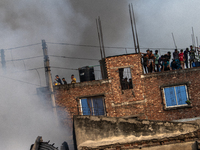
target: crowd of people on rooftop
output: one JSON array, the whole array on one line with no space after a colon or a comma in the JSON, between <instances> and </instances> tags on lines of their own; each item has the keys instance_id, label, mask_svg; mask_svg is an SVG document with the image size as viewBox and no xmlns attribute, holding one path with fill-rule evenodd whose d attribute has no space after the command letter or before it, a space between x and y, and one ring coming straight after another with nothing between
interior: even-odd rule
<instances>
[{"instance_id":1,"label":"crowd of people on rooftop","mask_svg":"<svg viewBox=\"0 0 200 150\"><path fill-rule=\"evenodd\" d=\"M180 50L180 52L176 49L174 50L173 55L172 61L170 62L172 56L170 51L163 55L159 56L158 51L156 49L154 55L151 49L150 51L149 48L146 52L148 53L140 53L143 54L142 59L143 57L142 63L144 68L144 72L147 73L165 71L172 70L183 69L188 68L188 61L190 64L190 68L192 68L192 65L195 61L195 54L196 50L195 49L194 50L192 45L190 45L190 49L188 48L186 48L183 52L183 49ZM187 58L190 57L189 59Z\"/></svg>"},{"instance_id":2,"label":"crowd of people on rooftop","mask_svg":"<svg viewBox=\"0 0 200 150\"><path fill-rule=\"evenodd\" d=\"M146 50L146 53L141 53L142 55L142 62L144 70L144 73L148 73L165 71L181 69L189 68L190 65L190 68L194 67L193 64L196 60L195 55L196 52L200 52L199 50L194 49L192 45L190 45L190 49L188 48L186 48L183 52L183 49L180 50L180 53L176 48L171 56L171 54L169 50L166 54L159 56L158 51L159 50L155 50L154 55L152 50ZM123 76L124 72L124 68L123 68L120 70L119 68L120 80L122 88L123 89L131 89L133 88L132 84L132 80L131 77L128 81L128 78ZM62 81L58 75L56 75L55 78L54 85L65 85L67 84L67 80L66 82L65 78L62 78ZM71 83L76 83L76 79L72 73L71 78ZM188 65L189 62L189 67Z\"/></svg>"},{"instance_id":3,"label":"crowd of people on rooftop","mask_svg":"<svg viewBox=\"0 0 200 150\"><path fill-rule=\"evenodd\" d=\"M56 75L55 78L54 85L66 85L67 84L67 80L66 82L65 78L62 78L62 81L59 76L60 75ZM76 83L76 79L72 73L71 78L71 83Z\"/></svg>"}]
</instances>

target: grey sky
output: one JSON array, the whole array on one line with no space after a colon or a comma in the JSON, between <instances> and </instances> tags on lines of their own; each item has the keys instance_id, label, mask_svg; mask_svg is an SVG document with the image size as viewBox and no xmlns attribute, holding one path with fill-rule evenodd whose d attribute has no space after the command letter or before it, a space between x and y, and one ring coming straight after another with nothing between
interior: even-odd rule
<instances>
[{"instance_id":1,"label":"grey sky","mask_svg":"<svg viewBox=\"0 0 200 150\"><path fill-rule=\"evenodd\" d=\"M98 41L95 20L99 16L101 17L105 46L118 47L124 47L124 49L106 49L106 56L125 53L125 47L133 47L133 43L129 17L128 6L129 3L133 3L137 24L138 33L140 45L141 48L174 48L174 44L172 38L172 33L173 31L178 48L187 48L191 43L191 39L192 27L194 27L195 37L200 34L199 27L198 12L199 0L194 0L190 1L186 0L181 1L175 0L162 1L158 0L142 0L138 1L124 0L103 0L99 1L89 0L80 1L74 0L61 0L57 2L53 1L54 0L29 1L21 0L17 3L13 1L10 0L6 1L1 1L2 12L0 17L1 22L0 26L1 28L2 42L0 45L1 48L6 48L35 43L40 43L42 38L49 42L59 42L75 44L98 45ZM54 45L48 44L49 54L65 56L89 58L92 57L98 59L100 58L100 53L98 48L94 48ZM55 58L51 58L51 65L56 67L77 68L87 65L97 65L99 61L90 61ZM35 55L35 56L42 55L41 45L35 47L15 50L12 51L13 59L22 58ZM38 57L37 61L31 60L31 66L26 60L27 68L43 67L43 63L38 64L42 59ZM66 78L71 74L69 70L58 70L52 69L53 76L56 74L60 74ZM135 51L127 48L127 50L130 53ZM7 51L7 60L11 54ZM70 83L70 78L66 80ZM18 61L19 66L22 65Z\"/></svg>"},{"instance_id":2,"label":"grey sky","mask_svg":"<svg viewBox=\"0 0 200 150\"><path fill-rule=\"evenodd\" d=\"M90 45L98 45L98 42L95 19L99 16L101 17L105 46L112 47L123 47L122 49L106 48L106 54L107 56L125 53L125 48L129 47L133 47L133 43L128 8L128 4L133 3L136 19L139 40L141 48L174 48L174 44L172 38L173 31L178 48L185 48L192 44L191 40L192 26L196 36L200 38L199 17L199 12L200 0L118 0L61 0L57 1L51 0L37 0L33 1L21 0L0 0L0 29L1 38L0 49L6 49L30 44L41 43L41 39L45 39L48 42ZM2 107L0 113L5 120L0 122L0 130L6 134L1 134L0 139L9 140L13 141L11 147L16 147L15 139L17 139L17 145L26 138L30 145L36 139L35 135L45 134L54 127L38 129L32 137L35 139L27 138L34 130L37 125L32 126L35 120L42 122L43 118L36 119L35 117L37 113L33 113L38 109L38 104L32 103L32 99L38 99L31 94L35 94L35 88L38 87L1 77L0 82L2 86L0 91ZM12 73L15 71L21 71L25 69L29 69L43 67L43 57L39 57L34 59L14 62L7 62L7 74L4 74L0 66L1 75L35 84L40 84L41 79L42 86L45 86L44 69L39 69L40 79L36 71L31 71L16 73ZM84 58L100 59L100 53L98 48L57 45L48 43L49 54L53 55ZM50 57L50 65L55 67L76 68L86 66L99 65L98 60L95 61ZM26 48L14 49L11 51L5 50L6 60L17 59L36 56L42 56L42 47L41 44ZM61 77L65 77L68 83L70 82L70 77L73 72L79 81L78 70L56 69L52 68L52 78L58 73ZM18 113L22 117L13 123L14 118L18 117ZM55 138L51 133L51 136L46 136L47 140ZM26 118L33 118L28 121L32 123L27 125ZM127 49L128 53L133 53L134 49ZM45 113L45 118L52 118ZM11 130L13 134L5 132ZM4 142L5 147L7 148L8 144ZM31 102L34 107L29 106ZM22 141L18 139L19 134ZM163 54L168 51L162 51ZM45 133L41 132L45 129ZM19 149L23 149L21 146Z\"/></svg>"}]
</instances>

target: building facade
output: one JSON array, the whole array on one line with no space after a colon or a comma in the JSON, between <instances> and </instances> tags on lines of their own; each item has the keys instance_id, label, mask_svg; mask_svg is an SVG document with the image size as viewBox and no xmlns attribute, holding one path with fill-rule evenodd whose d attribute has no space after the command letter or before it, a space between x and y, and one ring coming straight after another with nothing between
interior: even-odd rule
<instances>
[{"instance_id":1,"label":"building facade","mask_svg":"<svg viewBox=\"0 0 200 150\"><path fill-rule=\"evenodd\" d=\"M94 115L99 116L101 115L111 117L136 117L141 119L160 120L170 121L174 120L198 117L200 114L199 107L200 103L199 98L200 94L199 90L200 86L200 69L199 67L187 69L152 73L148 74L143 74L143 67L141 63L141 54L129 54L125 55L119 55L105 58L104 70L107 74L107 78L101 80L97 80L65 85L54 86L54 91L58 113L61 117L63 122L69 124L69 120L72 120L74 115ZM41 88L37 90L42 93L46 92ZM48 95L47 93L42 95Z\"/></svg>"}]
</instances>

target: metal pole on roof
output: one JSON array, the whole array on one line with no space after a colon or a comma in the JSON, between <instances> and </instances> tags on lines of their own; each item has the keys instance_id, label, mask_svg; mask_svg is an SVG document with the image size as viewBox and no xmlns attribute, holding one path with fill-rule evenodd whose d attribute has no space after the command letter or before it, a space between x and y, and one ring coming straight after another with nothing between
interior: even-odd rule
<instances>
[{"instance_id":1,"label":"metal pole on roof","mask_svg":"<svg viewBox=\"0 0 200 150\"><path fill-rule=\"evenodd\" d=\"M174 43L176 50L177 48L177 47L173 33L172 32L172 36Z\"/></svg>"},{"instance_id":2,"label":"metal pole on roof","mask_svg":"<svg viewBox=\"0 0 200 150\"><path fill-rule=\"evenodd\" d=\"M6 69L6 63L5 58L4 49L1 49L1 61L2 67L5 73Z\"/></svg>"},{"instance_id":3,"label":"metal pole on roof","mask_svg":"<svg viewBox=\"0 0 200 150\"><path fill-rule=\"evenodd\" d=\"M135 35L133 24L133 19L131 10L131 6L129 3L129 12L131 25L132 32L134 45L135 49L135 53L137 53L137 48L136 44Z\"/></svg>"},{"instance_id":4,"label":"metal pole on roof","mask_svg":"<svg viewBox=\"0 0 200 150\"><path fill-rule=\"evenodd\" d=\"M99 30L98 20L96 18L96 23L98 36L100 49L101 59L103 58L102 50L101 41Z\"/></svg>"},{"instance_id":5,"label":"metal pole on roof","mask_svg":"<svg viewBox=\"0 0 200 150\"><path fill-rule=\"evenodd\" d=\"M126 53L127 55L127 48L125 48Z\"/></svg>"},{"instance_id":6,"label":"metal pole on roof","mask_svg":"<svg viewBox=\"0 0 200 150\"><path fill-rule=\"evenodd\" d=\"M139 52L140 52L139 43L137 32L136 24L134 12L132 3L131 5L132 11L133 16L132 14L133 18L134 24L136 36L137 46L136 44L138 51Z\"/></svg>"},{"instance_id":7,"label":"metal pole on roof","mask_svg":"<svg viewBox=\"0 0 200 150\"><path fill-rule=\"evenodd\" d=\"M198 41L198 37L196 37L197 49L198 55L199 57L199 48Z\"/></svg>"},{"instance_id":8,"label":"metal pole on roof","mask_svg":"<svg viewBox=\"0 0 200 150\"><path fill-rule=\"evenodd\" d=\"M103 33L102 29L101 20L99 16L98 18L99 26L101 38L102 48L104 59L105 57L105 51L103 37Z\"/></svg>"},{"instance_id":9,"label":"metal pole on roof","mask_svg":"<svg viewBox=\"0 0 200 150\"><path fill-rule=\"evenodd\" d=\"M192 26L192 40L193 44L192 42L193 46L194 48L196 44L195 45L195 41L194 30Z\"/></svg>"},{"instance_id":10,"label":"metal pole on roof","mask_svg":"<svg viewBox=\"0 0 200 150\"><path fill-rule=\"evenodd\" d=\"M159 48L159 53L161 57L161 53Z\"/></svg>"}]
</instances>

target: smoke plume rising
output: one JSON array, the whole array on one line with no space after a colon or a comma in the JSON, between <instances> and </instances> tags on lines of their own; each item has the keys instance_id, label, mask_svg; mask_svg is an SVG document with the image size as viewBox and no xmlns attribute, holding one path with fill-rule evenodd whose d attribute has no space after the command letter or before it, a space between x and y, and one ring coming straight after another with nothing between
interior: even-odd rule
<instances>
[{"instance_id":1,"label":"smoke plume rising","mask_svg":"<svg viewBox=\"0 0 200 150\"><path fill-rule=\"evenodd\" d=\"M200 5L200 1L196 0L189 1L185 0L169 0L164 2L159 0L142 0L138 1L134 0L86 0L82 1L78 0L61 0L57 1L49 0L37 0L33 1L21 0L16 1L12 0L0 0L0 28L1 38L0 49L5 49L6 69L6 74L0 66L1 74L0 84L1 82L0 99L1 104L0 115L2 118L0 124L1 137L0 135L1 149L27 149L35 140L38 135L42 135L44 140L50 140L60 146L60 143L67 139L68 135L63 128L56 126L51 110L46 110L36 95L36 87L45 86L44 68L35 70L23 71L29 69L40 68L44 66L41 39L47 40L49 55L85 58L92 58L97 60L68 59L59 57L50 56L50 64L52 67L52 77L58 74L62 78L64 76L69 84L71 74L74 74L78 81L78 71L73 69L89 65L89 66L98 65L98 59L100 59L100 52L98 47L89 47L54 44L48 42L59 43L64 43L80 45L94 45L98 46L98 40L95 19L100 15L103 29L104 43L106 47L123 47L121 48L106 48L106 56L121 54L126 53L125 48L129 54L135 51L126 47L133 47L133 43L128 8L128 3L133 3L137 25L139 40L143 53L148 48L168 48L170 51L174 46L171 34L173 31L178 48L185 48L191 45L191 27L194 27L195 36L199 35L198 5ZM31 44L37 44L37 45L15 49L8 49L20 46L28 45ZM8 61L8 60L23 59L19 61ZM24 59L28 57L36 57L38 58ZM161 49L163 53L167 52ZM28 82L32 84L24 83Z\"/></svg>"}]
</instances>

